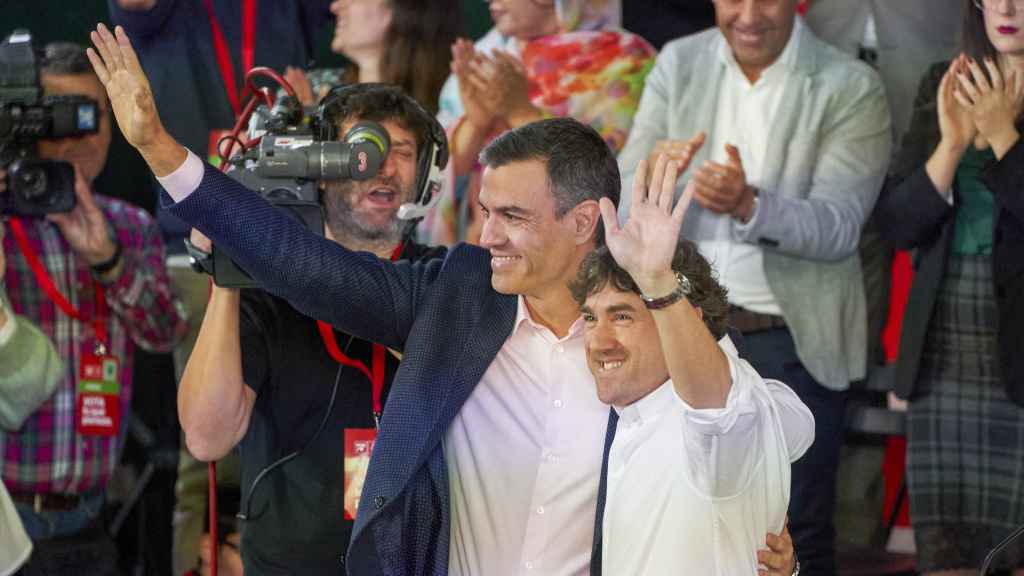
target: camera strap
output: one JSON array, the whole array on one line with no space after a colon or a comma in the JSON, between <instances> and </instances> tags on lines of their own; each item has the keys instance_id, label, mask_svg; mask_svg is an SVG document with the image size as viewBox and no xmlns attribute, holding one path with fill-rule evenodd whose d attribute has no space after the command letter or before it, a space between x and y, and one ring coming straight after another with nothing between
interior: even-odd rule
<instances>
[{"instance_id":1,"label":"camera strap","mask_svg":"<svg viewBox=\"0 0 1024 576\"><path fill-rule=\"evenodd\" d=\"M95 304L95 312L91 321L85 318L81 311L73 306L70 302L57 288L29 241L20 218L14 217L10 219L12 233L19 249L25 258L37 282L44 292L64 314L80 322L91 322L96 340L95 353L98 357L107 355L108 339L106 320L108 310L103 286L93 277Z\"/></svg>"},{"instance_id":2,"label":"camera strap","mask_svg":"<svg viewBox=\"0 0 1024 576\"><path fill-rule=\"evenodd\" d=\"M233 63L224 32L216 16L212 0L204 0L204 5L208 16L215 53L227 94L228 100L236 118L241 114L241 91L237 82ZM241 44L242 70L243 76L254 67L254 61L256 18L256 0L242 0L242 33Z\"/></svg>"},{"instance_id":3,"label":"camera strap","mask_svg":"<svg viewBox=\"0 0 1024 576\"><path fill-rule=\"evenodd\" d=\"M372 405L375 427L379 427L379 421L382 414L382 399L385 373L386 347L376 343L372 344L371 370L361 361L352 359L342 352L338 346L332 326L322 321L317 321L323 343L330 356L338 363L359 370L371 381L373 401ZM393 262L398 260L404 248L404 241L393 250L390 260Z\"/></svg>"}]
</instances>

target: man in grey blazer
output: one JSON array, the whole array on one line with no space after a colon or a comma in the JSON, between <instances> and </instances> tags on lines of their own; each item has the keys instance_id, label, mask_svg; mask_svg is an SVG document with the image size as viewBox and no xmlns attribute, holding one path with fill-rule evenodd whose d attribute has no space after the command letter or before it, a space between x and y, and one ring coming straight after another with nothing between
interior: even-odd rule
<instances>
[{"instance_id":1,"label":"man in grey blazer","mask_svg":"<svg viewBox=\"0 0 1024 576\"><path fill-rule=\"evenodd\" d=\"M790 520L795 546L805 574L835 573L833 511L843 408L850 381L865 377L867 336L865 300L857 247L862 226L875 202L889 160L892 142L889 111L877 72L816 38L796 14L797 0L715 0L717 28L667 43L648 79L631 135L619 158L623 179L629 182L639 161L655 153L685 154L700 147L676 191L680 194L686 181L696 180L695 205L687 215L686 234L714 264L730 294L730 323L743 332L750 361L762 376L781 380L792 387L816 417L815 445L794 466ZM630 203L625 196L620 204L623 219Z\"/></svg>"}]
</instances>

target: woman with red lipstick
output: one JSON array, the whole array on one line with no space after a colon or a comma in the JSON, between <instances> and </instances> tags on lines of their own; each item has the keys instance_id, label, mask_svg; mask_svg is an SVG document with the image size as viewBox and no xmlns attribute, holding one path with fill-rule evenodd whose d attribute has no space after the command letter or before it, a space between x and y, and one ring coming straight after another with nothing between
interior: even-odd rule
<instances>
[{"instance_id":1,"label":"woman with red lipstick","mask_svg":"<svg viewBox=\"0 0 1024 576\"><path fill-rule=\"evenodd\" d=\"M965 53L953 61L933 66L921 83L910 128L877 207L883 234L899 248L915 250L915 275L905 316L896 373L897 395L910 399L907 426L909 495L920 573L936 575L975 574L987 552L1024 521L1024 349L1024 148L1021 142L1024 105L1024 0L966 0L963 28ZM1024 545L1017 541L995 563L1024 575Z\"/></svg>"},{"instance_id":2,"label":"woman with red lipstick","mask_svg":"<svg viewBox=\"0 0 1024 576\"><path fill-rule=\"evenodd\" d=\"M331 43L332 51L347 58L352 64L344 69L319 69L306 73L299 69L288 67L285 77L295 88L302 104L312 106L333 86L342 84L378 82L396 85L434 114L438 109L438 97L449 70L449 47L459 33L460 3L455 0L336 0L330 4L330 12L336 16L336 25Z\"/></svg>"}]
</instances>

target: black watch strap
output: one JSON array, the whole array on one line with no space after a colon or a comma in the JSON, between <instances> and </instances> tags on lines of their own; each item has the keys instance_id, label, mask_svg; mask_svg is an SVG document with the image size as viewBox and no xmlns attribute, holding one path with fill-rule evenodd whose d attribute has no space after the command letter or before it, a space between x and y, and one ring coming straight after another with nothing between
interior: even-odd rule
<instances>
[{"instance_id":1,"label":"black watch strap","mask_svg":"<svg viewBox=\"0 0 1024 576\"><path fill-rule=\"evenodd\" d=\"M677 286L675 290L669 294L658 298L651 298L645 295L641 294L641 298L647 308L653 310L664 308L677 302L688 295L692 292L692 285L689 279L679 271L675 271L675 275L677 282Z\"/></svg>"},{"instance_id":2,"label":"black watch strap","mask_svg":"<svg viewBox=\"0 0 1024 576\"><path fill-rule=\"evenodd\" d=\"M189 256L190 264L194 271L198 273L204 273L212 276L214 272L213 265L213 258L212 254L197 247L186 237L183 241Z\"/></svg>"},{"instance_id":3,"label":"black watch strap","mask_svg":"<svg viewBox=\"0 0 1024 576\"><path fill-rule=\"evenodd\" d=\"M115 250L111 257L104 261L91 266L89 267L94 274L100 276L109 272L117 266L123 255L123 249L120 242L115 242Z\"/></svg>"}]
</instances>

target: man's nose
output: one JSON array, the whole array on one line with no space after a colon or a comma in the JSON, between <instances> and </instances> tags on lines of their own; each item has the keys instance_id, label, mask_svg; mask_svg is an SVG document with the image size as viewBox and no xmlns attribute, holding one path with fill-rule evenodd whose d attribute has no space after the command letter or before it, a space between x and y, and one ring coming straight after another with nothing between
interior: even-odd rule
<instances>
[{"instance_id":1,"label":"man's nose","mask_svg":"<svg viewBox=\"0 0 1024 576\"><path fill-rule=\"evenodd\" d=\"M505 240L505 236L498 218L486 216L484 216L481 231L480 242L482 247L486 248L490 248L502 245Z\"/></svg>"}]
</instances>

